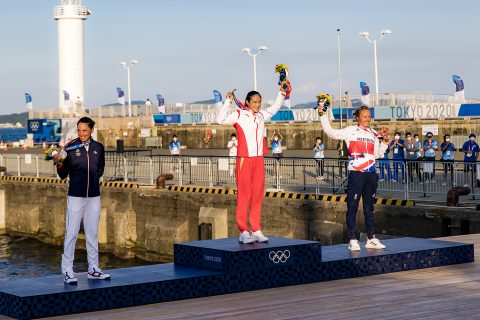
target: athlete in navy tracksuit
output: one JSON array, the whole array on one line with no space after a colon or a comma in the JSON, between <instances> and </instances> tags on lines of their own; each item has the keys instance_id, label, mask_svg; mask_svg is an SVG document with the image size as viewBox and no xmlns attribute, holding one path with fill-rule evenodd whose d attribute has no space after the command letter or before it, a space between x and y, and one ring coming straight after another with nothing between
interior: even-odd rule
<instances>
[{"instance_id":1,"label":"athlete in navy tracksuit","mask_svg":"<svg viewBox=\"0 0 480 320\"><path fill-rule=\"evenodd\" d=\"M378 138L379 134L374 130L369 127L371 116L369 108L363 105L354 112L358 124L354 125L338 130L332 128L327 117L326 113L320 117L324 132L331 138L346 141L350 156L348 170L349 170L347 192L347 214L346 219L348 235L350 240L348 248L353 251L360 251L360 245L355 235L356 215L358 209L360 198L362 198L365 218L365 225L368 239L365 247L368 249L383 249L386 247L374 236L374 213L373 211L378 178L375 167L375 159L381 157L387 149L390 138L385 131L382 132L383 138L383 143L380 143Z\"/></svg>"},{"instance_id":2,"label":"athlete in navy tracksuit","mask_svg":"<svg viewBox=\"0 0 480 320\"><path fill-rule=\"evenodd\" d=\"M105 163L105 154L103 145L92 139L91 135L94 130L94 121L86 116L77 121L77 130L78 138L71 141L65 145L66 157L61 163L59 154L53 158L57 166L57 172L61 179L70 178L67 204L66 231L61 265L65 283L77 283L73 267L75 246L81 222L83 218L88 260L88 279L109 279L110 275L103 273L99 267L98 258L98 226L101 208L100 199L100 178L103 174Z\"/></svg>"}]
</instances>

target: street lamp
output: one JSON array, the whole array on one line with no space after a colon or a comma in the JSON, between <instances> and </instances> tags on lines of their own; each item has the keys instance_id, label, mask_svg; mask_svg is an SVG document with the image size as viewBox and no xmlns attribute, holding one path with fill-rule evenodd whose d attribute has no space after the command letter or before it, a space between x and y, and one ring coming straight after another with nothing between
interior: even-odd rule
<instances>
[{"instance_id":1,"label":"street lamp","mask_svg":"<svg viewBox=\"0 0 480 320\"><path fill-rule=\"evenodd\" d=\"M138 63L140 61L136 60L131 60L127 62L123 61L119 63L127 70L128 94L128 114L130 118L132 116L131 101L131 92L130 73L130 69L133 65Z\"/></svg>"},{"instance_id":2,"label":"street lamp","mask_svg":"<svg viewBox=\"0 0 480 320\"><path fill-rule=\"evenodd\" d=\"M378 78L377 57L377 43L378 43L383 40L385 36L392 33L392 31L388 29L384 29L380 31L381 36L378 40L374 40L372 41L369 37L369 33L367 32L361 32L360 31L359 36L364 37L371 43L374 45L374 58L375 78L376 100L378 102L379 87L378 82Z\"/></svg>"},{"instance_id":3,"label":"street lamp","mask_svg":"<svg viewBox=\"0 0 480 320\"><path fill-rule=\"evenodd\" d=\"M249 56L253 57L253 62L254 80L254 90L257 91L257 87L256 70L256 56L257 56L263 51L268 49L268 47L266 46L261 46L257 48L257 52L256 53L252 53L250 48L244 48L240 51L247 53Z\"/></svg>"}]
</instances>

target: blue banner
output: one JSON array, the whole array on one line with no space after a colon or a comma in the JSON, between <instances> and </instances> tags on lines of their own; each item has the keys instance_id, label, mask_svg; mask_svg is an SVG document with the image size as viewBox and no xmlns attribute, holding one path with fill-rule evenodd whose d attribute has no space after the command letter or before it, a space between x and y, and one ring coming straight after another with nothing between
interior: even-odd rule
<instances>
[{"instance_id":1,"label":"blue banner","mask_svg":"<svg viewBox=\"0 0 480 320\"><path fill-rule=\"evenodd\" d=\"M215 101L215 104L223 102L222 101L222 96L220 92L216 90L213 90L214 97Z\"/></svg>"},{"instance_id":2,"label":"blue banner","mask_svg":"<svg viewBox=\"0 0 480 320\"><path fill-rule=\"evenodd\" d=\"M456 75L452 75L452 79L456 87L456 92L460 92L460 91L464 90L464 85L463 81L460 77Z\"/></svg>"}]
</instances>

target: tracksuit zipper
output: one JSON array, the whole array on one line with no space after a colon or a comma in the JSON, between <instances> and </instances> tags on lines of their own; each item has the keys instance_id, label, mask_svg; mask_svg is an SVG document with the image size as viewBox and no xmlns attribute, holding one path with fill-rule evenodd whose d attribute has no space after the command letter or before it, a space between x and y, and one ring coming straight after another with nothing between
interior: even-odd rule
<instances>
[{"instance_id":1,"label":"tracksuit zipper","mask_svg":"<svg viewBox=\"0 0 480 320\"><path fill-rule=\"evenodd\" d=\"M89 181L90 171L89 166L90 168L89 153L89 149L88 147L87 154L87 188L86 197L88 197L89 185Z\"/></svg>"}]
</instances>

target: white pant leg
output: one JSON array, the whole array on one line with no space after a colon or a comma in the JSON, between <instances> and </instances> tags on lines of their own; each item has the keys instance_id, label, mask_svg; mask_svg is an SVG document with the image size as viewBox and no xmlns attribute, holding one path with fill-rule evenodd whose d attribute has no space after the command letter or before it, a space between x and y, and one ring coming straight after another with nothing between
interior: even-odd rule
<instances>
[{"instance_id":1,"label":"white pant leg","mask_svg":"<svg viewBox=\"0 0 480 320\"><path fill-rule=\"evenodd\" d=\"M98 268L99 261L98 252L98 228L100 216L101 209L101 205L100 196L96 197L86 198L86 204L84 208L83 222L86 240L87 255L88 259L89 270L92 270L94 268Z\"/></svg>"},{"instance_id":2,"label":"white pant leg","mask_svg":"<svg viewBox=\"0 0 480 320\"><path fill-rule=\"evenodd\" d=\"M62 267L62 273L69 271L73 272L73 266L75 247L84 211L85 202L84 199L86 198L68 196L67 201L66 226L66 230L64 242L64 252L62 256L61 269Z\"/></svg>"}]
</instances>

